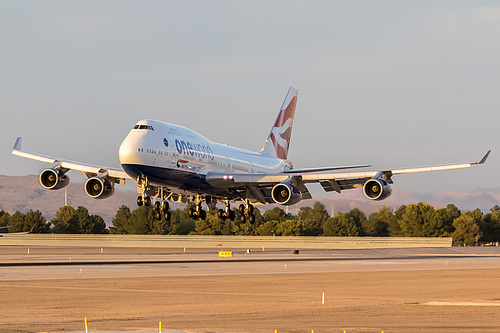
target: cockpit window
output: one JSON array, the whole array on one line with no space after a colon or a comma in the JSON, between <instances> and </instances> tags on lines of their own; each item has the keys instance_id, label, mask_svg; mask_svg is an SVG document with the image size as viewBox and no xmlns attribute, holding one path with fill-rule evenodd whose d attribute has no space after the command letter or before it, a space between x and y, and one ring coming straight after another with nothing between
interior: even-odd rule
<instances>
[{"instance_id":1,"label":"cockpit window","mask_svg":"<svg viewBox=\"0 0 500 333\"><path fill-rule=\"evenodd\" d=\"M136 125L135 124L134 129L145 129L154 131L154 128L152 126L146 125Z\"/></svg>"}]
</instances>

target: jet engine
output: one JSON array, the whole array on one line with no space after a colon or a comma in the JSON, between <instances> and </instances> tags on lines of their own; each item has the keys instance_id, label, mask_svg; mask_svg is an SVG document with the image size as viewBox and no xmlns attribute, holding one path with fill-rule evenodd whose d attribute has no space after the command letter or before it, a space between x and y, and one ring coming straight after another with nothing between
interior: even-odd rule
<instances>
[{"instance_id":1,"label":"jet engine","mask_svg":"<svg viewBox=\"0 0 500 333\"><path fill-rule=\"evenodd\" d=\"M298 188L285 183L281 183L274 186L271 191L271 195L274 202L283 205L292 205L297 203L302 200L302 195Z\"/></svg>"},{"instance_id":2,"label":"jet engine","mask_svg":"<svg viewBox=\"0 0 500 333\"><path fill-rule=\"evenodd\" d=\"M41 172L40 177L39 175L39 180L42 186L47 189L53 190L60 189L68 185L70 181L70 179L63 171L53 168L47 169Z\"/></svg>"},{"instance_id":3,"label":"jet engine","mask_svg":"<svg viewBox=\"0 0 500 333\"><path fill-rule=\"evenodd\" d=\"M93 198L98 199L102 199L107 198L114 194L114 185L108 180L97 176L88 179L85 184L85 191L87 195Z\"/></svg>"},{"instance_id":4,"label":"jet engine","mask_svg":"<svg viewBox=\"0 0 500 333\"><path fill-rule=\"evenodd\" d=\"M392 190L390 186L386 181L377 178L373 178L367 181L366 181L363 187L363 192L366 197L372 200L380 201L386 199L392 194Z\"/></svg>"}]
</instances>

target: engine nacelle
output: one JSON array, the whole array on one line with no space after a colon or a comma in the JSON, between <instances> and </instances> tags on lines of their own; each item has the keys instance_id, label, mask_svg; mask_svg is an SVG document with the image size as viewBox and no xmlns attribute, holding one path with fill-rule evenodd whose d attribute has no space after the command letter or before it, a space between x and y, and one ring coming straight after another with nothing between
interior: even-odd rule
<instances>
[{"instance_id":1,"label":"engine nacelle","mask_svg":"<svg viewBox=\"0 0 500 333\"><path fill-rule=\"evenodd\" d=\"M271 195L274 202L283 205L292 205L297 203L302 200L302 195L300 191L295 187L291 185L283 183L281 183L274 186L271 191Z\"/></svg>"},{"instance_id":2,"label":"engine nacelle","mask_svg":"<svg viewBox=\"0 0 500 333\"><path fill-rule=\"evenodd\" d=\"M372 178L365 183L363 187L363 192L366 197L372 200L380 201L385 199L389 197L392 193L392 189L388 183L380 179Z\"/></svg>"},{"instance_id":3,"label":"engine nacelle","mask_svg":"<svg viewBox=\"0 0 500 333\"><path fill-rule=\"evenodd\" d=\"M54 168L51 169L47 169L41 172L40 177L39 175L39 180L42 186L47 189L53 190L60 189L68 185L71 179L63 172Z\"/></svg>"},{"instance_id":4,"label":"engine nacelle","mask_svg":"<svg viewBox=\"0 0 500 333\"><path fill-rule=\"evenodd\" d=\"M102 199L107 198L114 194L114 187L109 180L98 177L92 177L87 180L85 184L85 191L87 195L93 198L98 199Z\"/></svg>"}]
</instances>

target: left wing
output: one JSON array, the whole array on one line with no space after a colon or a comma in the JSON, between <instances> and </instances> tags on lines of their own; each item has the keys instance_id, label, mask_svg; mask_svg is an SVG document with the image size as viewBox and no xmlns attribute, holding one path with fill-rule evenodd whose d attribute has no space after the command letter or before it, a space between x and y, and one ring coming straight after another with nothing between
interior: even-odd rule
<instances>
[{"instance_id":1,"label":"left wing","mask_svg":"<svg viewBox=\"0 0 500 333\"><path fill-rule=\"evenodd\" d=\"M277 174L251 173L235 173L213 172L209 171L206 175L206 181L214 187L229 188L239 192L242 197L255 200L261 203L269 203L292 204L297 203L297 199L293 200L294 195L299 200L312 198L305 184L310 183L320 183L326 192L335 191L339 193L343 190L355 188L363 188L364 194L371 200L382 200L388 197L392 192L389 185L393 183L392 175L469 168L474 165L484 164L490 153L490 149L479 162L426 167L371 171L328 173L320 172L326 169L335 170L334 168L307 169L295 172L291 171ZM348 167L339 167L343 169Z\"/></svg>"},{"instance_id":2,"label":"left wing","mask_svg":"<svg viewBox=\"0 0 500 333\"><path fill-rule=\"evenodd\" d=\"M21 146L22 138L18 137L12 149L12 154L22 157L48 163L56 164L55 169L60 170L64 173L70 170L76 170L80 171L88 177L93 177L101 175L114 183L125 184L125 179L132 179L121 169L113 168L111 167L99 166L66 160L45 155L22 150Z\"/></svg>"}]
</instances>

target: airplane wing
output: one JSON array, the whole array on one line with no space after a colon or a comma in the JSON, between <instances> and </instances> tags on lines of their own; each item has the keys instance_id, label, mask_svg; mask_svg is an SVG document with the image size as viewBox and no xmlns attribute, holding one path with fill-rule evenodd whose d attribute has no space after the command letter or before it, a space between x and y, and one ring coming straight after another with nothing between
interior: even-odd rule
<instances>
[{"instance_id":1,"label":"airplane wing","mask_svg":"<svg viewBox=\"0 0 500 333\"><path fill-rule=\"evenodd\" d=\"M53 157L45 155L22 150L21 146L22 138L18 137L12 149L12 154L22 157L48 163L57 164L57 168L65 170L64 172L71 170L76 170L80 171L88 177L93 177L98 175L107 174L107 178L111 179L116 183L121 184L125 184L125 179L131 179L129 175L125 173L122 169L113 168L111 167L99 166L77 162Z\"/></svg>"},{"instance_id":2,"label":"airplane wing","mask_svg":"<svg viewBox=\"0 0 500 333\"><path fill-rule=\"evenodd\" d=\"M380 194L365 192L368 198L376 200L381 200L391 195L389 193L384 196L383 190L386 185L393 183L392 178L393 175L425 172L450 170L467 168L485 163L491 151L490 149L481 160L477 162L436 166L387 170L350 172L326 173L321 171L329 168L310 169L294 172L287 172L278 174L250 173L235 173L213 172L209 171L206 175L206 180L211 186L218 187L231 188L235 190L246 191L241 195L251 199L252 198L261 203L270 203L273 189L278 184L282 183L295 187L300 191L302 199L308 199L312 197L304 184L311 183L320 183L326 192L335 191L339 193L343 190L355 188L362 188L373 179L374 183L370 183L370 187L376 185L379 189L373 188L374 192L380 190ZM350 167L341 167L338 169L344 169ZM334 167L329 170L335 170Z\"/></svg>"}]
</instances>

